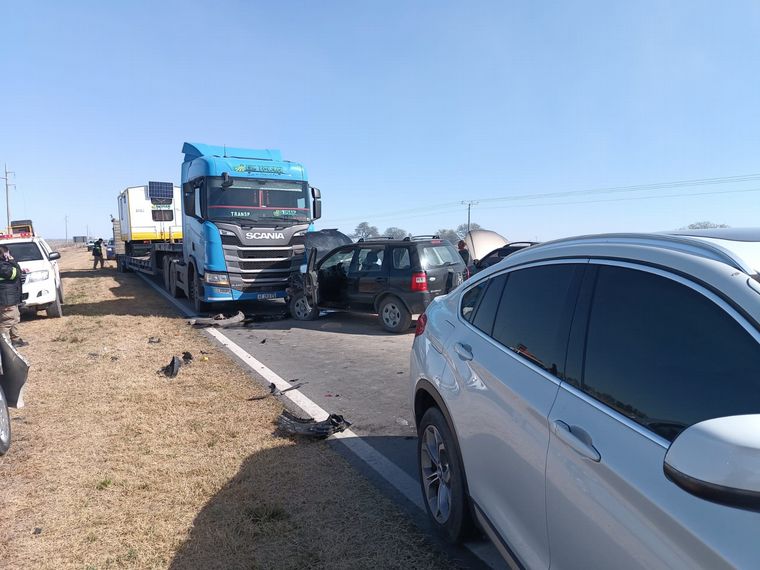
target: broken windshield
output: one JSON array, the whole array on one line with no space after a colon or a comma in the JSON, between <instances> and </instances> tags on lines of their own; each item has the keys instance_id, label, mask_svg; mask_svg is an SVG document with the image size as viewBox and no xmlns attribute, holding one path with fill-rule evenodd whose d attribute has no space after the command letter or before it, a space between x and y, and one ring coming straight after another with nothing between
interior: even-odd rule
<instances>
[{"instance_id":1,"label":"broken windshield","mask_svg":"<svg viewBox=\"0 0 760 570\"><path fill-rule=\"evenodd\" d=\"M206 218L212 220L245 220L253 222L258 221L282 221L305 222L310 220L308 183L299 181L287 181L264 179L254 179L232 178L233 186L223 188L221 177L208 177L207 181L206 204Z\"/></svg>"}]
</instances>

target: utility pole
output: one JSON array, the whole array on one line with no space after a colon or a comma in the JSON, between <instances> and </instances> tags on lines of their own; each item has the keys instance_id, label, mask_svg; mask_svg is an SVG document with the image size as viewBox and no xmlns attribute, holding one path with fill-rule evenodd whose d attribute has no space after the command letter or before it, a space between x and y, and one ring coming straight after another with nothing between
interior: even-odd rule
<instances>
[{"instance_id":1,"label":"utility pole","mask_svg":"<svg viewBox=\"0 0 760 570\"><path fill-rule=\"evenodd\" d=\"M471 220L471 206L476 205L480 202L472 200L471 200L465 200L460 203L467 206L467 232L468 234L470 230Z\"/></svg>"},{"instance_id":2,"label":"utility pole","mask_svg":"<svg viewBox=\"0 0 760 570\"><path fill-rule=\"evenodd\" d=\"M68 245L68 215L64 216L65 224L65 244Z\"/></svg>"},{"instance_id":3,"label":"utility pole","mask_svg":"<svg viewBox=\"0 0 760 570\"><path fill-rule=\"evenodd\" d=\"M6 163L4 169L5 173L5 177L1 177L5 182L6 209L7 225L7 231L10 235L10 216L9 195L10 187L15 187L15 184L11 184L9 181L10 175L15 175L15 172L9 171L7 169L7 165Z\"/></svg>"}]
</instances>

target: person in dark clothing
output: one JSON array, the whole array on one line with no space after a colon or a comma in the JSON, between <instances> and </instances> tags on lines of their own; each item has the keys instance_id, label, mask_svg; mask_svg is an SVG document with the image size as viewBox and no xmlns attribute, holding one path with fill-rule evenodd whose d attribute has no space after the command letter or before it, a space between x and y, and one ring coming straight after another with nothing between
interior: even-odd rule
<instances>
[{"instance_id":1,"label":"person in dark clothing","mask_svg":"<svg viewBox=\"0 0 760 570\"><path fill-rule=\"evenodd\" d=\"M94 262L93 263L93 270L97 268L99 262L102 269L104 266L104 261L102 249L103 239L101 238L96 240L93 246L92 253Z\"/></svg>"},{"instance_id":2,"label":"person in dark clothing","mask_svg":"<svg viewBox=\"0 0 760 570\"><path fill-rule=\"evenodd\" d=\"M458 243L458 250L461 257L465 264L468 268L470 264L470 254L467 248L467 246L464 240L460 240Z\"/></svg>"},{"instance_id":3,"label":"person in dark clothing","mask_svg":"<svg viewBox=\"0 0 760 570\"><path fill-rule=\"evenodd\" d=\"M29 345L19 336L18 327L20 317L19 306L22 301L22 271L11 255L9 249L5 246L0 246L0 334L9 337L13 346L20 347Z\"/></svg>"}]
</instances>

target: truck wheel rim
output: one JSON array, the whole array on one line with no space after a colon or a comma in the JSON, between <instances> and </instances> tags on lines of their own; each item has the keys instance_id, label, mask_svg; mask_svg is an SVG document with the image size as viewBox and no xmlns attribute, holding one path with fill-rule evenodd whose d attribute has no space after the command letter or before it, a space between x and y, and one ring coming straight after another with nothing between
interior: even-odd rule
<instances>
[{"instance_id":1,"label":"truck wheel rim","mask_svg":"<svg viewBox=\"0 0 760 570\"><path fill-rule=\"evenodd\" d=\"M390 327L394 327L398 325L401 319L400 309L393 303L389 303L384 306L382 316L384 323Z\"/></svg>"},{"instance_id":2,"label":"truck wheel rim","mask_svg":"<svg viewBox=\"0 0 760 570\"><path fill-rule=\"evenodd\" d=\"M426 500L430 511L437 522L443 524L448 520L451 512L451 474L448 453L443 439L438 429L433 425L428 425L422 437L420 458L422 478Z\"/></svg>"},{"instance_id":3,"label":"truck wheel rim","mask_svg":"<svg viewBox=\"0 0 760 570\"><path fill-rule=\"evenodd\" d=\"M308 317L312 309L305 297L299 297L295 302L295 311L297 317L303 319Z\"/></svg>"}]
</instances>

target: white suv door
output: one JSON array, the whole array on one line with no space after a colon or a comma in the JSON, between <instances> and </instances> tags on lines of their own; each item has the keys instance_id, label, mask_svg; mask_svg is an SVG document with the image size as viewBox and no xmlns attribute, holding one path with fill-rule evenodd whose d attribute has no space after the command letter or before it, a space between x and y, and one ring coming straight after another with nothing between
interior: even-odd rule
<instances>
[{"instance_id":1,"label":"white suv door","mask_svg":"<svg viewBox=\"0 0 760 570\"><path fill-rule=\"evenodd\" d=\"M760 514L707 502L684 491L666 478L662 466L668 445L684 428L709 418L760 412L760 346L757 332L718 296L681 278L653 269L623 264L591 263L581 290L569 342L566 380L562 384L549 418L552 432L547 464L547 512L552 568L689 568L756 567L760 558Z\"/></svg>"},{"instance_id":2,"label":"white suv door","mask_svg":"<svg viewBox=\"0 0 760 570\"><path fill-rule=\"evenodd\" d=\"M470 494L480 514L485 516L498 535L506 538L507 545L530 569L549 566L549 548L545 512L545 477L546 455L549 443L548 415L557 393L565 359L565 350L574 300L584 265L575 263L554 263L516 269L491 278L463 293L458 325L449 338L447 352L450 363L444 374L453 374L455 378L443 378L440 385L461 387L457 394L447 394L447 403L454 419Z\"/></svg>"}]
</instances>

